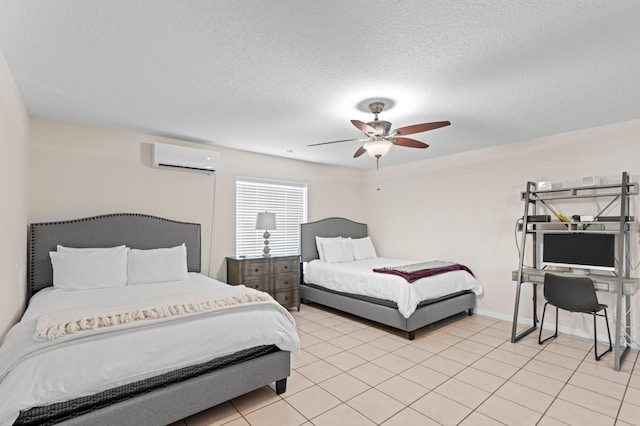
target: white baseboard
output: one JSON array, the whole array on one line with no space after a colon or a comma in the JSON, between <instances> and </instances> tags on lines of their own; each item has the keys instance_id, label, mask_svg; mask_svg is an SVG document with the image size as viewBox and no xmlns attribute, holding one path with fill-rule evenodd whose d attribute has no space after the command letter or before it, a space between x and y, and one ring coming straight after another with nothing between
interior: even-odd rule
<instances>
[{"instance_id":1,"label":"white baseboard","mask_svg":"<svg viewBox=\"0 0 640 426\"><path fill-rule=\"evenodd\" d=\"M476 309L475 312L480 315L505 321L512 322L514 316L501 313ZM593 335L590 335L583 330L577 330L572 328L559 326L558 332L561 333L589 339L593 339ZM532 318L519 318L517 322L521 325L532 325ZM555 331L554 323L545 321L545 325L544 329L551 332ZM633 349L640 350L640 344L632 341L629 346ZM601 335L598 339L599 342L608 343ZM623 340L623 346L626 346L626 342Z\"/></svg>"}]
</instances>

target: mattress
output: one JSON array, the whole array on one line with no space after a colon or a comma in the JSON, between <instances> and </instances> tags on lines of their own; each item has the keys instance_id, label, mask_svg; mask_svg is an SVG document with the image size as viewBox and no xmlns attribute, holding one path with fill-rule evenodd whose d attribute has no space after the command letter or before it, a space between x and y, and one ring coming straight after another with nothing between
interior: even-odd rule
<instances>
[{"instance_id":1,"label":"mattress","mask_svg":"<svg viewBox=\"0 0 640 426\"><path fill-rule=\"evenodd\" d=\"M96 304L109 304L156 296L181 295L213 288L228 289L228 285L200 274L190 273L188 280L182 281L88 290L65 291L48 288L40 291L32 298L22 320L8 332L0 349L0 425L11 424L18 416L19 411L47 404L54 404L79 398L147 379L179 369L203 363L247 349L267 345L274 345L283 350L298 353L300 344L294 321L290 314L274 301L241 305L232 309L152 324L63 341L52 345L45 342L34 342L36 320L45 314ZM22 356L25 346L33 347L42 343L43 347Z\"/></svg>"},{"instance_id":2,"label":"mattress","mask_svg":"<svg viewBox=\"0 0 640 426\"><path fill-rule=\"evenodd\" d=\"M465 271L452 271L420 279L410 283L403 278L398 276L373 272L374 268L399 266L417 263L413 260L382 258L372 258L358 261L335 263L329 263L318 260L313 260L307 264L304 273L304 283L311 283L334 291L370 297L395 302L402 317L409 318L422 302L447 296L465 291L471 291L480 296L483 291L481 284L474 276Z\"/></svg>"},{"instance_id":3,"label":"mattress","mask_svg":"<svg viewBox=\"0 0 640 426\"><path fill-rule=\"evenodd\" d=\"M97 393L72 400L33 408L21 411L18 419L14 422L14 426L36 426L61 422L109 405L167 386L227 367L269 354L280 350L274 345L247 349L197 365L186 367L157 376Z\"/></svg>"}]
</instances>

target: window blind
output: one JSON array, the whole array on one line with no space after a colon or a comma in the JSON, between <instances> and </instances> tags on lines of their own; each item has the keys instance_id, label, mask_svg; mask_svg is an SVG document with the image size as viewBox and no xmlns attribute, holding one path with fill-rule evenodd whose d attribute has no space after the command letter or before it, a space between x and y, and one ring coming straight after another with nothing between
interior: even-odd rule
<instances>
[{"instance_id":1,"label":"window blind","mask_svg":"<svg viewBox=\"0 0 640 426\"><path fill-rule=\"evenodd\" d=\"M300 240L300 224L307 221L307 188L306 184L290 182L275 181L244 177L236 177L236 255L254 256L261 255L264 247L264 230L255 230L257 213L266 211L275 213L276 219L276 230L270 230L269 246L272 255L285 254L299 254Z\"/></svg>"}]
</instances>

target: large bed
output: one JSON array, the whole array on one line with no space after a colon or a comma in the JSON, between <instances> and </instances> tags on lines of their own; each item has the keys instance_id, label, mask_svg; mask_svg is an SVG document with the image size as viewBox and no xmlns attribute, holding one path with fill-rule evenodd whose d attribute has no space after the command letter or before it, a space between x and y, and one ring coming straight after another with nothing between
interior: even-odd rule
<instances>
[{"instance_id":1,"label":"large bed","mask_svg":"<svg viewBox=\"0 0 640 426\"><path fill-rule=\"evenodd\" d=\"M321 261L316 237L329 238L340 237L354 239L364 239L368 236L367 225L342 218L333 217L301 225L301 268L302 272L301 299L303 303L317 303L408 332L409 340L414 340L416 330L445 318L464 312L472 315L477 295L483 293L479 282L466 270L458 270L426 278L422 278L410 283L398 276L373 272L372 270L387 266L408 264L409 260L374 258L348 262L329 263ZM430 288L436 287L446 289L436 294L431 292ZM400 293L392 294L388 290L393 287L399 288Z\"/></svg>"},{"instance_id":2,"label":"large bed","mask_svg":"<svg viewBox=\"0 0 640 426\"><path fill-rule=\"evenodd\" d=\"M284 393L290 370L290 353L299 351L299 341L291 315L263 292L218 282L201 274L200 225L133 213L105 215L68 221L31 224L29 233L28 286L30 301L22 320L7 333L0 349L0 424L27 424L104 425L125 424L148 425L168 424L258 388L275 383L276 393ZM110 288L70 290L52 287L54 276L51 253L65 248L108 248L125 245L128 256L134 248L142 255L167 248L186 248L185 279L158 283L154 282ZM91 326L71 328L41 328L42 320L63 317L71 312L89 312L96 308L131 306L142 311L141 302L156 308L167 299L187 310L167 312L166 318L128 322L91 330Z\"/></svg>"}]
</instances>

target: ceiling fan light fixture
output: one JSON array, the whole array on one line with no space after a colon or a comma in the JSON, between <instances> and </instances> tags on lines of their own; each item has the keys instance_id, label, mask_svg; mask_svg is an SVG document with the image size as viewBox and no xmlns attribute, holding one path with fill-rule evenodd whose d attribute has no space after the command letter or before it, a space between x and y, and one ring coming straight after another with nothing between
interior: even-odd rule
<instances>
[{"instance_id":1,"label":"ceiling fan light fixture","mask_svg":"<svg viewBox=\"0 0 640 426\"><path fill-rule=\"evenodd\" d=\"M364 144L363 147L367 152L371 156L375 158L379 158L387 154L390 148L393 144L390 141L382 139L378 139L380 140L375 140Z\"/></svg>"}]
</instances>

